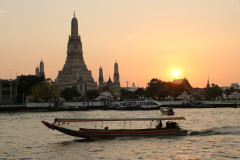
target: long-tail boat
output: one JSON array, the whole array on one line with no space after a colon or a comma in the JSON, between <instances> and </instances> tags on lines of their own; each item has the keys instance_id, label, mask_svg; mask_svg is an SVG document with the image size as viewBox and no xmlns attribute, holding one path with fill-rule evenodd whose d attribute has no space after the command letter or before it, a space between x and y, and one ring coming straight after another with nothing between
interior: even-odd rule
<instances>
[{"instance_id":1,"label":"long-tail boat","mask_svg":"<svg viewBox=\"0 0 240 160\"><path fill-rule=\"evenodd\" d=\"M177 136L186 135L188 131L179 127L177 123L172 120L185 120L185 118L183 117L164 117L162 118L123 118L113 119L109 118L91 119L78 119L60 118L56 118L53 123L49 123L45 121L41 121L45 126L51 129L56 130L65 134L72 136L84 138L89 139L112 138L119 137L131 137L148 136L152 137L159 136ZM141 129L109 129L107 126L103 129L93 129L79 128L79 130L73 130L62 126L62 124L64 124L72 122L104 122L106 121L123 121L124 123L127 121L150 121L151 124L154 120L155 121L157 122L157 126L153 128ZM162 121L166 121L165 120L167 121L165 127L162 126Z\"/></svg>"}]
</instances>

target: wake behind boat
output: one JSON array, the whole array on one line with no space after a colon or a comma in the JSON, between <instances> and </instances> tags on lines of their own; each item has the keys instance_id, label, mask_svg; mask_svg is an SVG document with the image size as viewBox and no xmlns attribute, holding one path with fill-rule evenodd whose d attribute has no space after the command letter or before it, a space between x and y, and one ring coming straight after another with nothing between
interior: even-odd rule
<instances>
[{"instance_id":1,"label":"wake behind boat","mask_svg":"<svg viewBox=\"0 0 240 160\"><path fill-rule=\"evenodd\" d=\"M184 129L181 129L176 122L173 122L173 120L185 120L185 118L183 117L165 117L161 118L128 118L112 119L108 118L96 119L76 119L60 118L56 118L52 124L49 123L43 120L42 123L47 127L51 129L56 130L65 134L72 136L84 138L89 139L113 138L120 137L141 137L148 136L146 137L165 136L175 136L186 135L188 131ZM77 130L70 129L63 126L64 124L74 122L106 122L106 121L111 122L121 121L125 123L125 122L140 121L150 121L150 127L145 129L109 129L107 126L103 129L94 129L80 128ZM153 128L151 128L152 124L153 121L157 122L157 125ZM167 121L165 127L163 127L162 121Z\"/></svg>"}]
</instances>

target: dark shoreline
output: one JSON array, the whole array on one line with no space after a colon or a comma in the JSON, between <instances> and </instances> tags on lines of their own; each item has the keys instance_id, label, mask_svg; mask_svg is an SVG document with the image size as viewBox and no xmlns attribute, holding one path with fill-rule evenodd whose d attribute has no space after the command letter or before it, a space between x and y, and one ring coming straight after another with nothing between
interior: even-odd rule
<instances>
[{"instance_id":1,"label":"dark shoreline","mask_svg":"<svg viewBox=\"0 0 240 160\"><path fill-rule=\"evenodd\" d=\"M27 106L1 106L0 108L0 112L28 112L45 111L50 111L48 112L55 111L78 111L95 110L117 110L119 109L108 107L100 106L96 106L80 107L73 107L69 108L59 107L53 107L49 108L45 107L28 108ZM192 109L196 108L200 109L205 108L236 108L240 107L236 104L212 104L210 105L202 106L184 105L162 105L161 107L181 108ZM157 110L159 109L154 109Z\"/></svg>"}]
</instances>

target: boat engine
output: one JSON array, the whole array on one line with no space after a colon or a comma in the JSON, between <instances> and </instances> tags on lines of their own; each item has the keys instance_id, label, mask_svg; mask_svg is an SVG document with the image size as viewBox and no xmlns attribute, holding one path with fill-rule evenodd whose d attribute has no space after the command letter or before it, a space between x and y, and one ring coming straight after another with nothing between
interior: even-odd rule
<instances>
[{"instance_id":1,"label":"boat engine","mask_svg":"<svg viewBox=\"0 0 240 160\"><path fill-rule=\"evenodd\" d=\"M179 128L178 124L175 122L168 121L167 123L166 121L166 128Z\"/></svg>"}]
</instances>

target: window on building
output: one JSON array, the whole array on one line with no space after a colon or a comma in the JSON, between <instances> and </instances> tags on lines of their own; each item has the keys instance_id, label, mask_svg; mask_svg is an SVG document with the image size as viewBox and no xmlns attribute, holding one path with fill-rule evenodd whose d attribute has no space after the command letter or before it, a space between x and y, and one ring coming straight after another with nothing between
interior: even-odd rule
<instances>
[{"instance_id":1,"label":"window on building","mask_svg":"<svg viewBox=\"0 0 240 160\"><path fill-rule=\"evenodd\" d=\"M2 88L10 88L10 84L2 84Z\"/></svg>"},{"instance_id":2,"label":"window on building","mask_svg":"<svg viewBox=\"0 0 240 160\"><path fill-rule=\"evenodd\" d=\"M3 90L2 93L2 95L10 95L10 90Z\"/></svg>"}]
</instances>

